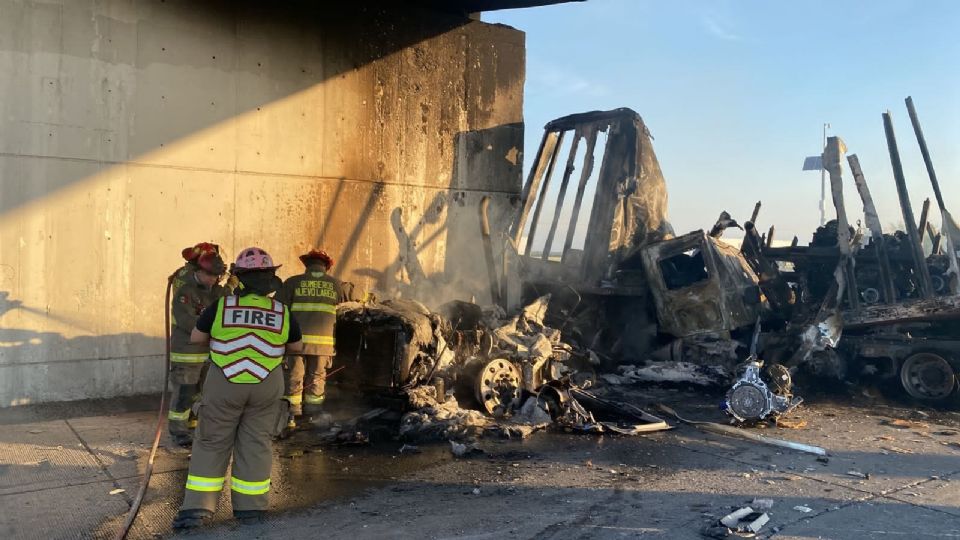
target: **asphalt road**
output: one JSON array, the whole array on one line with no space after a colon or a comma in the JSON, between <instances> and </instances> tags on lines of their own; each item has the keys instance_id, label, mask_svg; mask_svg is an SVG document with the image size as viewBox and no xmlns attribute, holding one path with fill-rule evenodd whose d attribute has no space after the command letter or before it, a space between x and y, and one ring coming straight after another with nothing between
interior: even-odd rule
<instances>
[{"instance_id":1,"label":"asphalt road","mask_svg":"<svg viewBox=\"0 0 960 540\"><path fill-rule=\"evenodd\" d=\"M803 429L766 428L761 434L827 447L829 459L709 434L681 424L671 431L638 437L617 437L541 432L524 441L481 440L482 453L455 459L446 443L419 445L420 453L400 453L401 442L389 440L370 445L312 448L301 440L276 445L272 517L262 525L241 527L232 520L228 496L223 497L214 523L186 538L290 538L316 536L331 538L703 538L701 531L732 510L764 498L774 501L759 537L789 539L960 538L960 414L913 408L864 398L839 400L820 396L809 401L794 415L808 422ZM138 487L156 413L140 410L104 414L107 403L0 411L0 538L112 538ZM148 494L130 538L153 538L171 536L169 525L179 505L189 453L164 446L161 450ZM662 401L697 419L720 420L715 396L698 392L616 387L609 390L644 407ZM128 409L143 409L150 403L125 402Z\"/></svg>"}]
</instances>

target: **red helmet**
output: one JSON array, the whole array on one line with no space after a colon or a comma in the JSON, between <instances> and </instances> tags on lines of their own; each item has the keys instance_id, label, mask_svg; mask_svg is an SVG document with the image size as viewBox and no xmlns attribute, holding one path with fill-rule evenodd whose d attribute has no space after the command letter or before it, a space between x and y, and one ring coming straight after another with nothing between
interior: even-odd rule
<instances>
[{"instance_id":1,"label":"red helmet","mask_svg":"<svg viewBox=\"0 0 960 540\"><path fill-rule=\"evenodd\" d=\"M219 254L219 246L215 244L206 242L202 242L190 247L184 248L181 253L184 259L189 262L196 262L200 256L206 253L210 253Z\"/></svg>"},{"instance_id":2,"label":"red helmet","mask_svg":"<svg viewBox=\"0 0 960 540\"><path fill-rule=\"evenodd\" d=\"M271 256L265 251L258 247L249 247L240 252L233 267L234 273L240 273L261 270L275 270L282 265L274 265Z\"/></svg>"},{"instance_id":3,"label":"red helmet","mask_svg":"<svg viewBox=\"0 0 960 540\"><path fill-rule=\"evenodd\" d=\"M321 262L325 264L328 269L333 267L334 261L325 251L317 249L311 249L308 253L301 255L299 258L304 265L308 265L312 262Z\"/></svg>"},{"instance_id":4,"label":"red helmet","mask_svg":"<svg viewBox=\"0 0 960 540\"><path fill-rule=\"evenodd\" d=\"M220 255L214 252L205 252L197 259L196 264L199 268L211 274L217 275L221 275L225 272L226 268L225 264Z\"/></svg>"}]
</instances>

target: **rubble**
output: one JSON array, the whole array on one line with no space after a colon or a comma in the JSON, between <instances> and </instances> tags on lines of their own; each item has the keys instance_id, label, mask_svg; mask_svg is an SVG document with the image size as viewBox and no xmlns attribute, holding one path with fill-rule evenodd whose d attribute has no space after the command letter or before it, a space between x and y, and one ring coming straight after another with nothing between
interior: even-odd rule
<instances>
[{"instance_id":1,"label":"rubble","mask_svg":"<svg viewBox=\"0 0 960 540\"><path fill-rule=\"evenodd\" d=\"M467 440L479 438L488 427L493 424L493 420L479 411L461 408L455 397L449 395L444 402L424 407L404 414L400 422L399 434L402 439L415 441L432 440Z\"/></svg>"},{"instance_id":2,"label":"rubble","mask_svg":"<svg viewBox=\"0 0 960 540\"><path fill-rule=\"evenodd\" d=\"M639 367L632 365L624 365L617 367L622 376L616 378L620 384L631 382L649 382L658 383L662 382L691 384L702 386L719 386L724 384L732 378L730 372L722 366L701 365L688 362L658 362ZM606 381L608 373L600 376Z\"/></svg>"},{"instance_id":3,"label":"rubble","mask_svg":"<svg viewBox=\"0 0 960 540\"><path fill-rule=\"evenodd\" d=\"M728 529L728 532L750 533L755 534L769 521L769 516L765 513L757 512L751 507L747 506L739 509L725 516L719 520L720 525Z\"/></svg>"},{"instance_id":4,"label":"rubble","mask_svg":"<svg viewBox=\"0 0 960 540\"><path fill-rule=\"evenodd\" d=\"M547 316L581 343L589 346L611 371L610 360L626 359L641 367L599 375L608 384L670 381L704 385L725 384L743 361L750 328L759 316L763 325L758 356L766 366L783 365L794 375L809 374L857 382L862 378L899 378L908 395L920 400L940 403L959 395L956 335L960 313L956 281L958 229L945 208L911 101L907 104L943 218L945 235L955 232L944 253L938 240L928 254L919 250L921 237L934 232L924 211L919 224L914 221L891 128L887 132L906 229L885 234L856 155L847 157L866 217L866 231L847 218L842 189L845 142L832 136L819 160L829 175L836 218L817 229L810 244L773 247L773 225L765 238L758 233L759 202L748 222L743 222L744 240L739 250L719 239L727 228L742 226L725 210L708 233L701 230L673 237L661 207L649 198L643 203L654 220L626 224L607 221L634 192L622 190L622 177L601 179L593 201L583 200L579 190L562 252L551 252L558 212L546 219L541 212L547 192L559 138L565 134L589 141L596 129L625 130L615 149L637 148L637 153L604 153L604 167L657 178L655 196L660 197L665 185L641 119L623 110L574 115L548 124L534 170L523 190L521 210L511 228L507 257L521 273L506 280L523 282L526 289L565 295L570 299ZM570 245L569 236L584 204L600 216L591 220L583 250ZM776 414L777 392L761 392L765 417ZM550 231L540 252L535 239L540 220ZM565 172L556 204L561 206L570 171ZM771 386L761 375L752 379Z\"/></svg>"},{"instance_id":5,"label":"rubble","mask_svg":"<svg viewBox=\"0 0 960 540\"><path fill-rule=\"evenodd\" d=\"M478 453L482 453L482 449L475 443L463 444L452 440L450 441L451 452L454 456L459 458Z\"/></svg>"},{"instance_id":6,"label":"rubble","mask_svg":"<svg viewBox=\"0 0 960 540\"><path fill-rule=\"evenodd\" d=\"M767 421L796 430L805 426L804 419L782 417L803 402L793 389L794 377L810 375L849 379L900 376L904 388L915 398L937 402L957 393L954 336L960 317L952 251L918 255L919 238L930 225L925 210L918 226L907 219L907 230L884 234L858 159L851 154L849 161L866 216L866 230L848 220L843 199L844 141L831 137L820 159L829 175L836 218L816 229L808 246L773 247L774 226L764 238L757 230L760 202L743 225L725 210L708 232L698 230L675 237L666 215L666 189L646 125L632 110L622 109L567 116L549 123L501 254L493 250L497 236L486 220L486 202L479 209L493 306L453 299L434 311L410 299L344 304L338 309L338 350L351 362L344 374L345 384L396 398L404 410L399 433L404 440L474 440L484 435L524 438L551 425L570 432L636 434L670 428L664 421L629 404L605 400L588 390L595 380L610 385L674 383L727 388L722 407L736 423L747 426ZM562 227L560 212L542 213L563 136L574 136L555 203L561 209L582 140L588 147L569 223ZM758 435L729 425L685 420L671 410L667 414L705 431L825 456L823 448ZM608 135L593 200L586 200L584 186L594 167L593 150L598 132ZM573 241L581 208L592 208L582 250ZM740 248L720 238L733 227L744 230ZM898 194L909 207L898 177ZM896 145L888 132L892 160Z\"/></svg>"}]
</instances>

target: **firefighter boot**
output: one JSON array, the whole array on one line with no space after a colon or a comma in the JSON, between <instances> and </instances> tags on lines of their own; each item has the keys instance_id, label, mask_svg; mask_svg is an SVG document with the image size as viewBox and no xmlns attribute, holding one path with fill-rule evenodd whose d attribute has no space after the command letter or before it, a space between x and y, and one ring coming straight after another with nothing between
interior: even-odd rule
<instances>
[{"instance_id":1,"label":"firefighter boot","mask_svg":"<svg viewBox=\"0 0 960 540\"><path fill-rule=\"evenodd\" d=\"M234 510L234 516L242 525L253 525L263 522L266 512L263 510Z\"/></svg>"},{"instance_id":2,"label":"firefighter boot","mask_svg":"<svg viewBox=\"0 0 960 540\"><path fill-rule=\"evenodd\" d=\"M187 529L196 528L202 526L205 520L209 520L213 516L213 512L203 509L188 509L179 511L172 523L172 529Z\"/></svg>"}]
</instances>

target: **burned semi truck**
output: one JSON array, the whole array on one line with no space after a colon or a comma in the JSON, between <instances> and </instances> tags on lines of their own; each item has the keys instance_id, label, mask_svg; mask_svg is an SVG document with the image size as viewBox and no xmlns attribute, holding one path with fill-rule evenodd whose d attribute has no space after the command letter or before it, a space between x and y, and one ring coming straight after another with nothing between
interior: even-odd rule
<instances>
[{"instance_id":1,"label":"burned semi truck","mask_svg":"<svg viewBox=\"0 0 960 540\"><path fill-rule=\"evenodd\" d=\"M691 368L714 384L728 385L726 407L740 421L757 421L784 411L800 402L792 394L792 378L800 372L857 382L872 378L898 382L910 397L929 402L951 402L958 394L960 298L956 293L955 251L918 253L908 231L884 236L854 155L851 163L867 217L868 233L849 226L843 204L840 161L846 148L833 137L823 157L831 176L837 219L817 231L810 245L776 248L756 230L760 205L742 226L745 235L739 246L722 237L726 229L742 227L724 211L712 228L676 236L667 218L667 190L646 125L636 112L625 108L566 116L547 123L509 230L493 232L486 221L485 204L479 207L493 306L482 306L456 299L432 310L412 300L342 305L338 311L338 362L344 366L343 383L371 394L409 399L427 386L438 400L453 391L493 417L510 413L524 392L534 393L546 383L560 379L575 383L631 364Z\"/></svg>"},{"instance_id":2,"label":"burned semi truck","mask_svg":"<svg viewBox=\"0 0 960 540\"><path fill-rule=\"evenodd\" d=\"M956 288L956 255L949 232L955 226L944 207L911 103L911 113L944 217L944 230L937 237L923 214L919 227L905 212L905 222L916 232L883 233L855 154L848 159L864 206L868 231L854 230L847 221L843 199L840 161L846 151L842 141L833 137L822 158L830 174L837 219L818 229L809 246L772 247L772 230L766 239L756 231L757 211L743 226L745 236L739 249L721 239L724 229L739 225L724 211L712 229L675 236L666 218L666 186L652 147L652 137L639 115L628 109L571 115L549 122L521 196L520 211L510 230L504 261L514 278L505 276L504 283L520 283L519 302L550 292L554 297L547 321L601 356L608 370L625 361L670 361L723 367L732 374L744 372L741 364L749 355L756 321L761 321L755 350L769 367L776 365L855 382L876 379L898 383L909 396L926 402L949 403L957 398L960 367L960 300ZM933 242L929 254L919 253L919 235L926 231ZM890 127L888 133L895 176L902 176ZM907 209L910 201L898 178L900 199ZM597 142L599 133L605 135L602 148Z\"/></svg>"}]
</instances>

